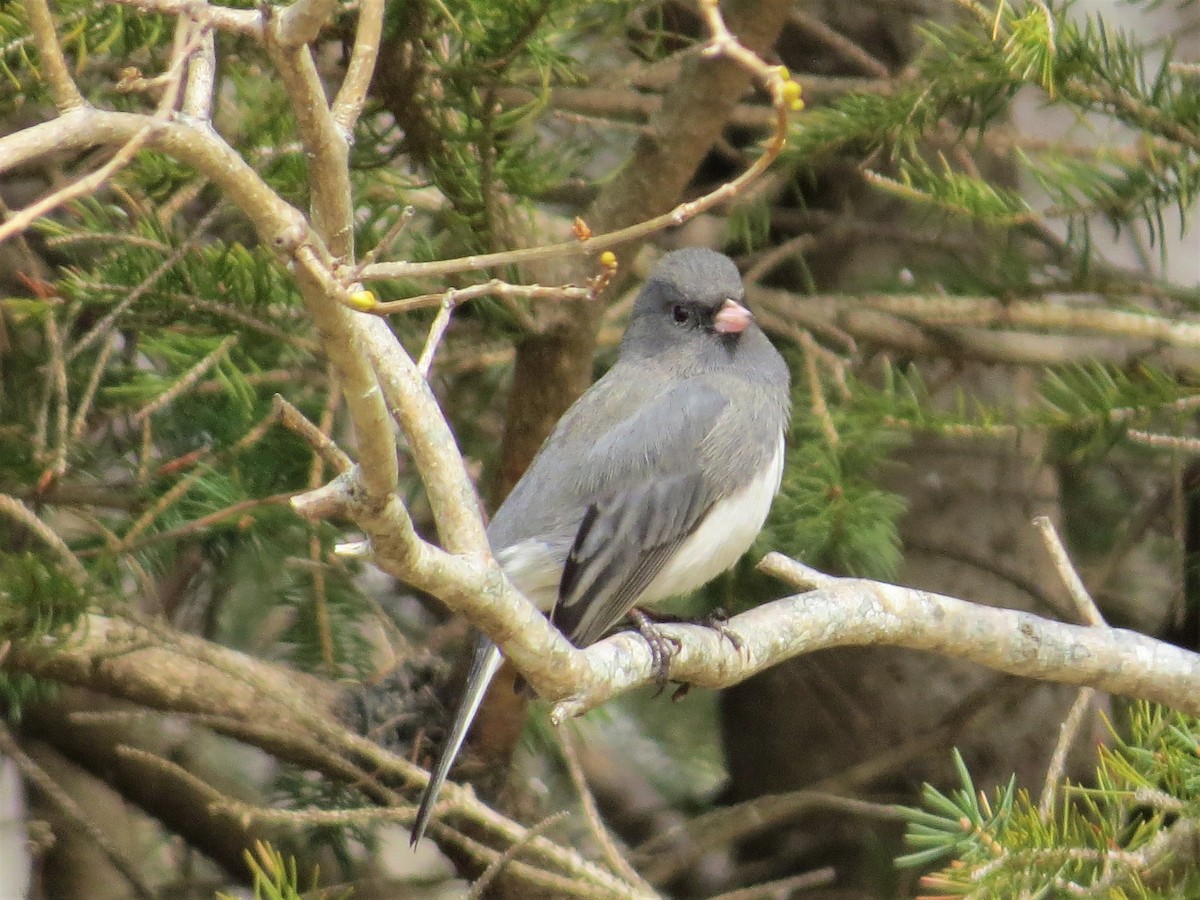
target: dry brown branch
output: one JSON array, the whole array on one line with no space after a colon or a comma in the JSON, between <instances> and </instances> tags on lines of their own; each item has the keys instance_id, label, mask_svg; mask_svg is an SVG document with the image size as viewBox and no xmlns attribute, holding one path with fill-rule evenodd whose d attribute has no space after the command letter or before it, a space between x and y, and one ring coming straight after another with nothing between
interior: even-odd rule
<instances>
[{"instance_id":1,"label":"dry brown branch","mask_svg":"<svg viewBox=\"0 0 1200 900\"><path fill-rule=\"evenodd\" d=\"M653 893L653 889L632 866L618 847L612 835L604 823L594 796L588 785L573 731L569 728L560 730L559 737L568 773L579 799L589 829L610 868L632 885L637 885L649 893Z\"/></svg>"}]
</instances>

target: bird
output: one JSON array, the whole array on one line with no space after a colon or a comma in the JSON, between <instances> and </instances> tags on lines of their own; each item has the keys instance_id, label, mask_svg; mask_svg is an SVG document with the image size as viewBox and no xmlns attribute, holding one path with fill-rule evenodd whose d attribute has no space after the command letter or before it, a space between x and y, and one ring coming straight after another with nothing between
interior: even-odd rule
<instances>
[{"instance_id":1,"label":"bird","mask_svg":"<svg viewBox=\"0 0 1200 900\"><path fill-rule=\"evenodd\" d=\"M613 366L566 411L488 525L489 544L508 578L576 647L586 647L605 636L633 611L697 589L734 565L754 542L782 480L785 432L790 418L790 376L788 366L747 309L741 277L731 258L705 248L685 248L665 254L653 268L636 299ZM414 848L424 835L441 788L503 658L496 645L481 633L476 637L467 681L445 743L422 796L410 837Z\"/></svg>"}]
</instances>

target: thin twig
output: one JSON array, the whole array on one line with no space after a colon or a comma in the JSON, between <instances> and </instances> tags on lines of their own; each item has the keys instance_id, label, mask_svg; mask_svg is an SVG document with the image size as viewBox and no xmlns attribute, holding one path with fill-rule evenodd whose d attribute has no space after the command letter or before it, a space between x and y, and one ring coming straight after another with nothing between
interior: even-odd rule
<instances>
[{"instance_id":1,"label":"thin twig","mask_svg":"<svg viewBox=\"0 0 1200 900\"><path fill-rule=\"evenodd\" d=\"M102 343L84 391L74 415L70 430L72 442L77 443L83 439L89 413L100 383L106 371L108 362L112 354L118 345L118 341L109 339Z\"/></svg>"},{"instance_id":2,"label":"thin twig","mask_svg":"<svg viewBox=\"0 0 1200 900\"><path fill-rule=\"evenodd\" d=\"M821 424L827 443L831 449L836 449L840 443L840 439L825 399L823 386L820 379L816 364L816 344L810 333L805 331L799 335L804 354L805 369L813 413Z\"/></svg>"},{"instance_id":3,"label":"thin twig","mask_svg":"<svg viewBox=\"0 0 1200 900\"><path fill-rule=\"evenodd\" d=\"M559 736L568 773L578 795L589 828L609 866L628 882L649 892L654 890L633 867L618 847L603 820L587 781L579 756L579 751L573 731L565 727L559 730Z\"/></svg>"},{"instance_id":4,"label":"thin twig","mask_svg":"<svg viewBox=\"0 0 1200 900\"><path fill-rule=\"evenodd\" d=\"M843 58L858 67L863 74L879 79L887 79L891 77L890 69L877 58L865 50L857 43L820 20L801 9L792 12L789 18L792 23L824 43Z\"/></svg>"},{"instance_id":5,"label":"thin twig","mask_svg":"<svg viewBox=\"0 0 1200 900\"><path fill-rule=\"evenodd\" d=\"M1101 613L1069 558L1068 554L1050 519L1045 516L1037 516L1033 521L1053 562L1061 580L1066 587L1082 622L1087 625L1098 627L1105 627L1106 623Z\"/></svg>"},{"instance_id":6,"label":"thin twig","mask_svg":"<svg viewBox=\"0 0 1200 900\"><path fill-rule=\"evenodd\" d=\"M186 495L196 483L208 473L208 467L197 466L194 470L171 487L148 509L137 519L122 537L121 548L123 552L128 552L139 535L159 518L163 513ZM220 452L218 458L230 457L261 440L265 433L278 422L281 414L275 407L236 442ZM203 453L197 455L191 462L196 463L209 454ZM148 429L151 419L147 417L142 420L144 430ZM291 498L293 494L281 495Z\"/></svg>"},{"instance_id":7,"label":"thin twig","mask_svg":"<svg viewBox=\"0 0 1200 900\"><path fill-rule=\"evenodd\" d=\"M808 872L712 896L709 900L774 900L796 896L801 891L834 884L836 877L836 870L832 867L826 867Z\"/></svg>"},{"instance_id":8,"label":"thin twig","mask_svg":"<svg viewBox=\"0 0 1200 900\"><path fill-rule=\"evenodd\" d=\"M168 388L133 414L131 420L134 424L138 424L165 408L196 385L208 372L223 361L239 340L237 335L227 335L220 344L182 375Z\"/></svg>"},{"instance_id":9,"label":"thin twig","mask_svg":"<svg viewBox=\"0 0 1200 900\"><path fill-rule=\"evenodd\" d=\"M1043 823L1049 823L1053 816L1057 789L1064 775L1069 751L1075 740L1086 713L1091 709L1096 697L1096 691L1088 686L1078 690L1077 696L1060 727L1060 733L1048 766L1039 803L1039 815Z\"/></svg>"},{"instance_id":10,"label":"thin twig","mask_svg":"<svg viewBox=\"0 0 1200 900\"><path fill-rule=\"evenodd\" d=\"M117 285L113 288L122 292L129 291L124 298L73 345L68 354L68 359L73 360L94 342L108 336L116 324L121 315L137 302L169 271L188 253L195 247L221 208L222 204L218 203L202 217L191 230L189 234L167 258L131 290L124 286Z\"/></svg>"},{"instance_id":11,"label":"thin twig","mask_svg":"<svg viewBox=\"0 0 1200 900\"><path fill-rule=\"evenodd\" d=\"M48 308L45 320L46 337L50 355L53 389L57 399L55 423L56 437L56 445L50 465L50 469L56 476L62 476L66 472L70 438L69 419L69 392L64 347L54 308Z\"/></svg>"},{"instance_id":12,"label":"thin twig","mask_svg":"<svg viewBox=\"0 0 1200 900\"><path fill-rule=\"evenodd\" d=\"M350 471L353 467L353 462L329 436L324 430L313 423L296 407L281 395L275 394L273 400L281 424L304 439L324 461L340 474Z\"/></svg>"},{"instance_id":13,"label":"thin twig","mask_svg":"<svg viewBox=\"0 0 1200 900\"><path fill-rule=\"evenodd\" d=\"M1156 448L1170 450L1188 454L1200 454L1200 439L1180 436L1156 434L1138 429L1127 429L1125 434L1132 441Z\"/></svg>"},{"instance_id":14,"label":"thin twig","mask_svg":"<svg viewBox=\"0 0 1200 900\"><path fill-rule=\"evenodd\" d=\"M498 858L489 865L474 884L467 896L468 900L480 900L492 883L501 873L508 863L517 857L526 847L527 843L563 820L568 815L564 810L546 818L529 828L523 838L509 846Z\"/></svg>"},{"instance_id":15,"label":"thin twig","mask_svg":"<svg viewBox=\"0 0 1200 900\"><path fill-rule=\"evenodd\" d=\"M447 292L447 296L443 301L431 326L428 336L417 363L418 370L424 377L428 378L437 349L450 323L452 315L456 305L456 295L452 292Z\"/></svg>"},{"instance_id":16,"label":"thin twig","mask_svg":"<svg viewBox=\"0 0 1200 900\"><path fill-rule=\"evenodd\" d=\"M317 626L323 661L330 674L335 673L334 643L329 613L325 574L325 567L322 561L320 537L314 528L309 539L309 557L312 565L313 592ZM329 443L333 443L330 437L335 413L341 397L335 373L331 372L329 376L329 389L318 428L319 432ZM307 487L312 490L318 487L323 479L323 456L315 451L312 456ZM284 407L276 406L281 418L284 413Z\"/></svg>"},{"instance_id":17,"label":"thin twig","mask_svg":"<svg viewBox=\"0 0 1200 900\"><path fill-rule=\"evenodd\" d=\"M400 214L377 243L368 251L364 254L359 264L352 269L346 280L351 283L359 281L362 270L367 266L373 264L379 256L388 252L404 230L416 215L416 207L410 204L404 207Z\"/></svg>"},{"instance_id":18,"label":"thin twig","mask_svg":"<svg viewBox=\"0 0 1200 900\"><path fill-rule=\"evenodd\" d=\"M498 296L507 298L540 299L587 300L592 298L592 289L570 285L554 286L511 284L498 279L493 279L486 282L462 288L453 288L443 292L426 294L380 303L369 310L372 314L387 315L436 306L443 306L450 299L455 304L485 296Z\"/></svg>"},{"instance_id":19,"label":"thin twig","mask_svg":"<svg viewBox=\"0 0 1200 900\"><path fill-rule=\"evenodd\" d=\"M711 39L702 52L710 56L727 56L746 68L760 80L772 95L775 127L761 155L741 174L695 200L680 204L666 213L621 229L595 236L536 247L471 256L457 259L418 263L378 263L364 268L359 276L365 280L443 276L466 271L475 271L507 265L515 265L567 256L590 255L686 222L722 203L740 195L772 165L786 144L789 112L799 106L799 85L789 79L782 68L770 66L742 45L729 33L714 0L703 0L702 8L710 29Z\"/></svg>"},{"instance_id":20,"label":"thin twig","mask_svg":"<svg viewBox=\"0 0 1200 900\"><path fill-rule=\"evenodd\" d=\"M167 122L178 100L186 61L202 40L202 35L197 35L180 48L167 72L168 81L155 113L129 141L122 145L109 161L96 170L65 186L16 213L0 226L0 243L25 230L34 222L60 206L93 193L133 160L136 155L151 141L156 130Z\"/></svg>"},{"instance_id":21,"label":"thin twig","mask_svg":"<svg viewBox=\"0 0 1200 900\"><path fill-rule=\"evenodd\" d=\"M1039 803L1039 814L1043 822L1049 822L1053 814L1057 789L1064 773L1068 754L1082 724L1084 716L1095 700L1096 692L1092 687L1082 687L1060 728L1060 733L1050 760ZM1071 598L1082 621L1094 627L1106 627L1106 622L1071 561L1063 544L1050 519L1045 516L1038 516L1033 521Z\"/></svg>"}]
</instances>

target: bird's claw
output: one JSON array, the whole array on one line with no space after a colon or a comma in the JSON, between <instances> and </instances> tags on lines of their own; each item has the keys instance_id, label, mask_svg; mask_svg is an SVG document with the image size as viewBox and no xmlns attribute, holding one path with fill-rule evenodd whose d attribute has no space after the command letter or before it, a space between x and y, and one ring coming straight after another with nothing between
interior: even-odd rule
<instances>
[{"instance_id":1,"label":"bird's claw","mask_svg":"<svg viewBox=\"0 0 1200 900\"><path fill-rule=\"evenodd\" d=\"M630 612L630 616L640 634L647 643L652 657L652 664L656 674L657 691L653 696L658 697L664 691L669 679L669 669L671 660L682 648L679 640L667 634L648 616L640 610L635 609Z\"/></svg>"},{"instance_id":2,"label":"bird's claw","mask_svg":"<svg viewBox=\"0 0 1200 900\"><path fill-rule=\"evenodd\" d=\"M741 637L728 626L729 616L723 608L716 607L702 623L718 633L729 642L740 657L745 647L745 643Z\"/></svg>"}]
</instances>

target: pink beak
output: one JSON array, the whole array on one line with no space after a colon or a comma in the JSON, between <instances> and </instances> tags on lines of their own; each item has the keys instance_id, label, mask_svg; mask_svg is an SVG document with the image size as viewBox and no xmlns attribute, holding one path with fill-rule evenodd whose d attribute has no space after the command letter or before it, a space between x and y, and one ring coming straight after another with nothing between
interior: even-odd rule
<instances>
[{"instance_id":1,"label":"pink beak","mask_svg":"<svg viewBox=\"0 0 1200 900\"><path fill-rule=\"evenodd\" d=\"M714 331L723 334L739 334L746 328L753 319L752 313L742 305L731 299L726 299L724 304L714 318Z\"/></svg>"}]
</instances>

